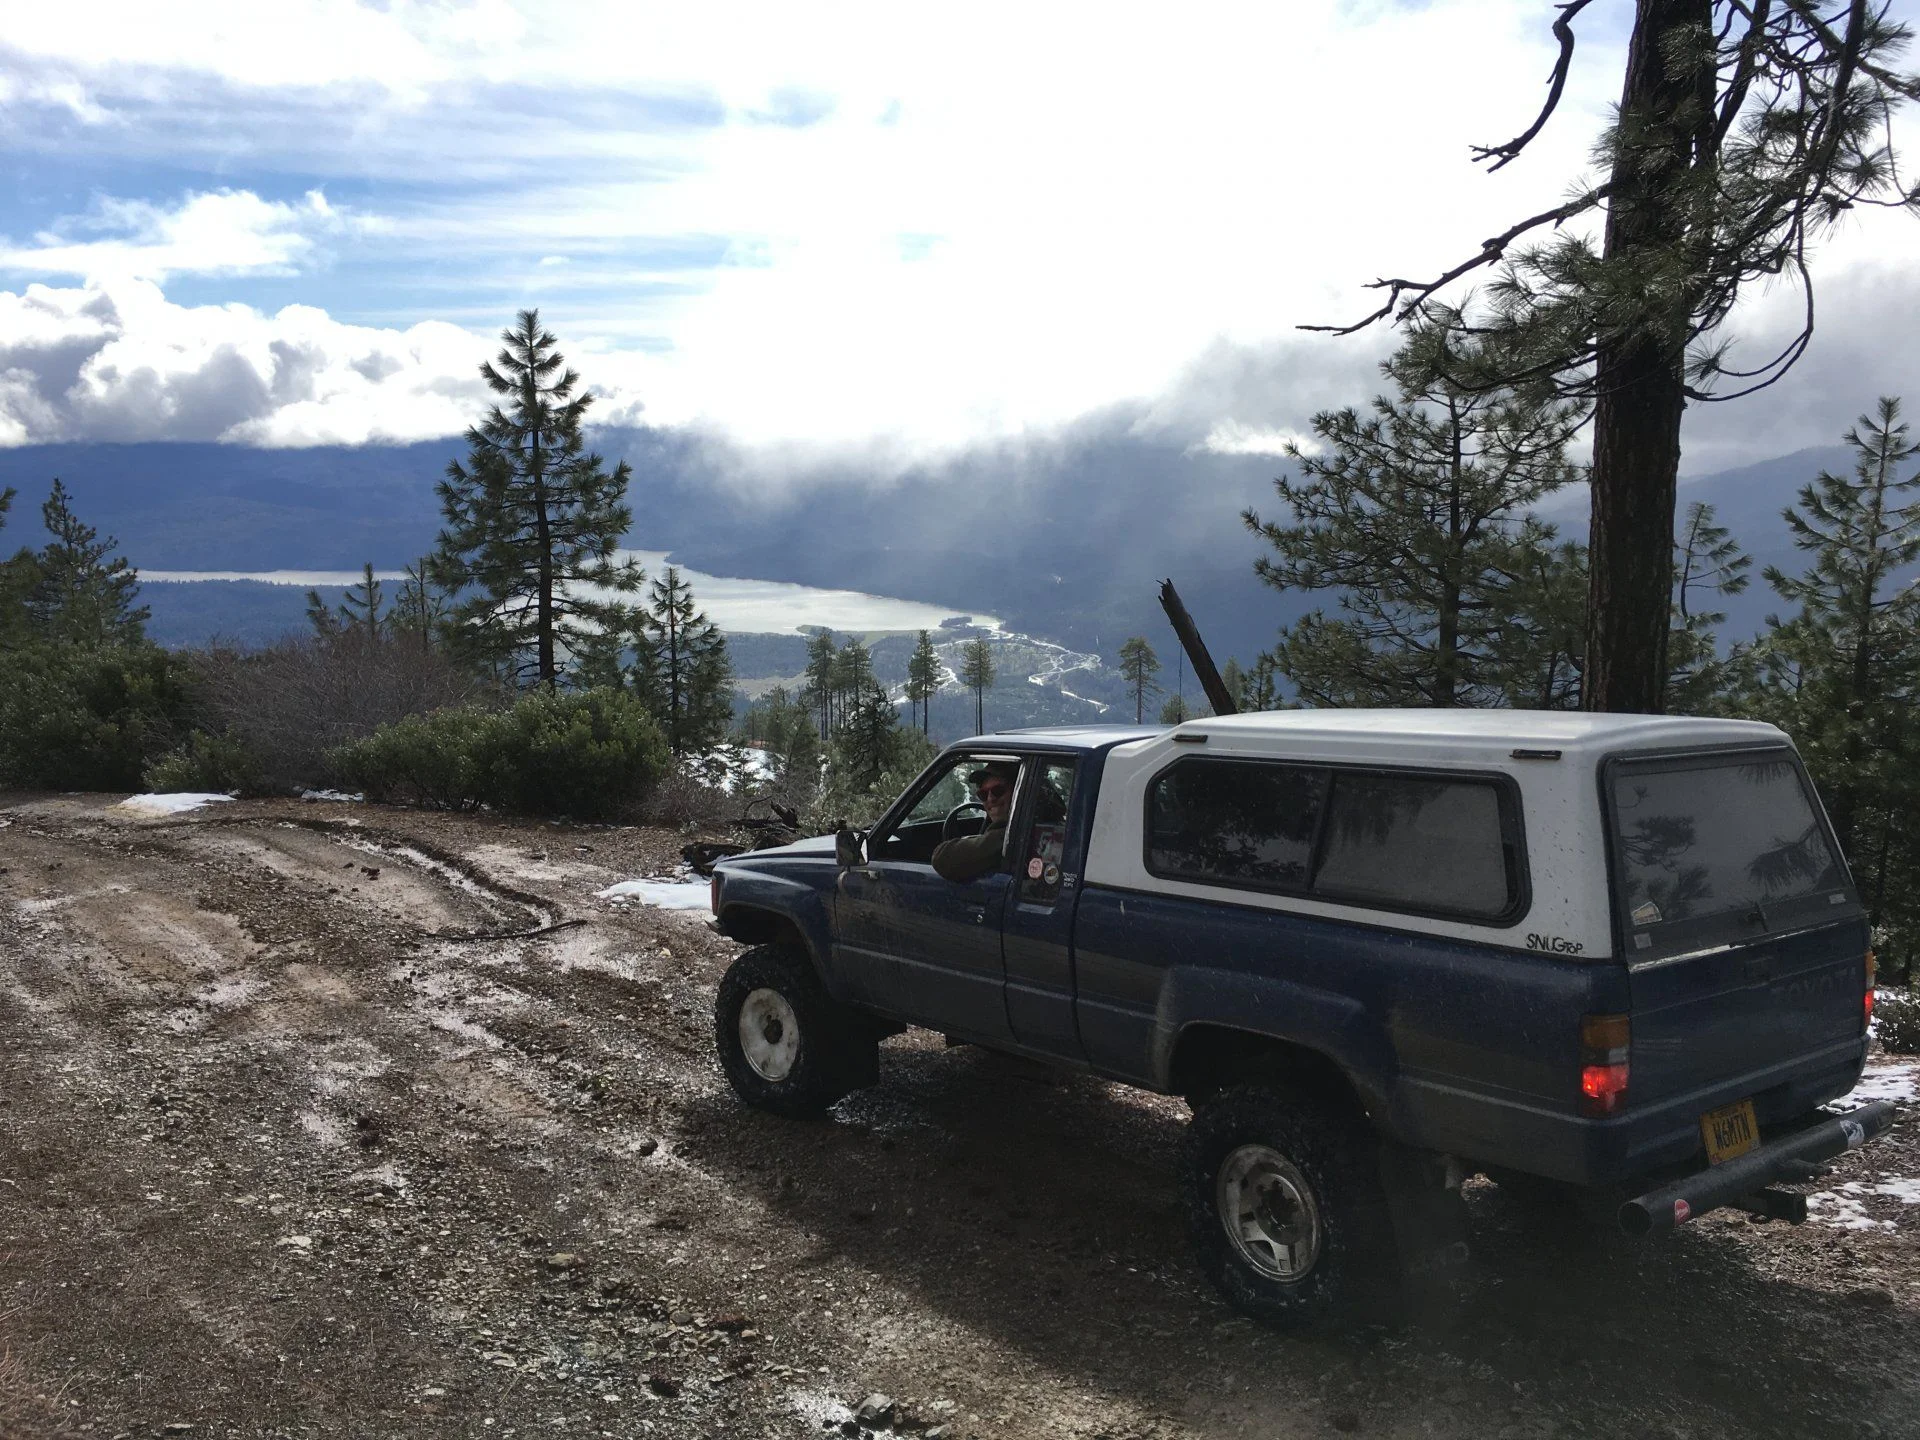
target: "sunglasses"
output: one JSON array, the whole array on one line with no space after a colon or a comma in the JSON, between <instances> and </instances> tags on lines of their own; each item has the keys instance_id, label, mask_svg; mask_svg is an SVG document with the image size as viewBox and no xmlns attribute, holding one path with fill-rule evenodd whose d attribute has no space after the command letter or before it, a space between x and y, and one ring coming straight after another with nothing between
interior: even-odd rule
<instances>
[{"instance_id":1,"label":"sunglasses","mask_svg":"<svg viewBox=\"0 0 1920 1440\"><path fill-rule=\"evenodd\" d=\"M1011 786L1003 782L994 781L983 783L978 787L978 792L982 800L994 800L1005 797L1011 794Z\"/></svg>"}]
</instances>

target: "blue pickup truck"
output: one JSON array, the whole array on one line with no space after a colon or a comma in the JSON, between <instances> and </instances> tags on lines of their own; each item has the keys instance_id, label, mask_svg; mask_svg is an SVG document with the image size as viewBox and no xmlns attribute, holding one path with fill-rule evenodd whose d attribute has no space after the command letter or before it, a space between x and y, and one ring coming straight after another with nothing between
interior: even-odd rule
<instances>
[{"instance_id":1,"label":"blue pickup truck","mask_svg":"<svg viewBox=\"0 0 1920 1440\"><path fill-rule=\"evenodd\" d=\"M1805 1197L1786 1188L1890 1125L1890 1105L1823 1111L1854 1087L1864 1063L1874 975L1865 914L1813 788L1786 736L1760 723L1670 717L1404 710L1283 712L1205 719L1170 728L1037 729L980 736L947 748L873 827L723 859L713 873L716 927L747 945L718 989L715 1038L724 1072L744 1102L791 1116L817 1112L877 1078L879 1041L909 1026L1185 1098L1194 1112L1182 1154L1184 1205L1200 1264L1235 1306L1274 1325L1304 1324L1377 1285L1465 1256L1458 1186L1467 1175L1603 1198L1631 1234L1661 1233L1724 1204L1790 1223L1805 1219ZM938 846L985 830L996 866L961 884L935 871ZM991 830L977 788L988 773L1015 783Z\"/></svg>"}]
</instances>

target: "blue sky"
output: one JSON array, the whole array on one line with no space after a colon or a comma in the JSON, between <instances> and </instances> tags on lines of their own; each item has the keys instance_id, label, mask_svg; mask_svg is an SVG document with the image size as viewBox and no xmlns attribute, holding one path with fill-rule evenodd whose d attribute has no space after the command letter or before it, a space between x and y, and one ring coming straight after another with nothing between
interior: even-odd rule
<instances>
[{"instance_id":1,"label":"blue sky","mask_svg":"<svg viewBox=\"0 0 1920 1440\"><path fill-rule=\"evenodd\" d=\"M701 427L784 464L886 466L1011 435L1043 437L1116 405L1140 424L1222 449L1273 450L1317 408L1365 399L1385 336L1317 340L1294 327L1362 312L1369 278L1439 268L1504 222L1565 194L1617 89L1628 0L1601 0L1582 17L1583 46L1562 114L1521 163L1488 177L1469 164L1469 145L1508 137L1532 118L1554 52L1545 0L967 7L433 3L119 4L19 9L0 42L0 125L10 182L0 194L0 440L213 438L266 445L415 438L458 430L482 400L473 369L515 307L538 304L602 399L602 418ZM1851 393L1865 371L1914 374L1920 343L1884 325L1890 286L1909 298L1920 230L1896 215L1853 226L1821 256L1824 330L1795 399L1692 423L1693 449L1731 461L1830 439L1871 396ZM1783 307L1762 297L1743 322L1760 335L1785 324Z\"/></svg>"}]
</instances>

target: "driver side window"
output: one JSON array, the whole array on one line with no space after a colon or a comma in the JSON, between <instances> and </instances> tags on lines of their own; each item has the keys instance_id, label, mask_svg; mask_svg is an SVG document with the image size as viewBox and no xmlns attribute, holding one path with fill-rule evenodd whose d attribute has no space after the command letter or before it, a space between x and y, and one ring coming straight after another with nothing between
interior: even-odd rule
<instances>
[{"instance_id":1,"label":"driver side window","mask_svg":"<svg viewBox=\"0 0 1920 1440\"><path fill-rule=\"evenodd\" d=\"M980 763L978 756L954 756L915 800L909 810L868 852L876 859L927 862L943 838L949 815L959 806L976 801L966 778ZM973 814L962 819L978 821L963 827L969 832L982 828L984 820Z\"/></svg>"}]
</instances>

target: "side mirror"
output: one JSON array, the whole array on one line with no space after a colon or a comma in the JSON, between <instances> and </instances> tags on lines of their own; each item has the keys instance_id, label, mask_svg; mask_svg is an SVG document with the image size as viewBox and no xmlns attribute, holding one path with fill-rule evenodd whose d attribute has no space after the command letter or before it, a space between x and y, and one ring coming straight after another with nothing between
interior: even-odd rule
<instances>
[{"instance_id":1,"label":"side mirror","mask_svg":"<svg viewBox=\"0 0 1920 1440\"><path fill-rule=\"evenodd\" d=\"M835 833L835 851L837 863L843 868L861 865L865 861L863 836L859 833L843 827Z\"/></svg>"}]
</instances>

